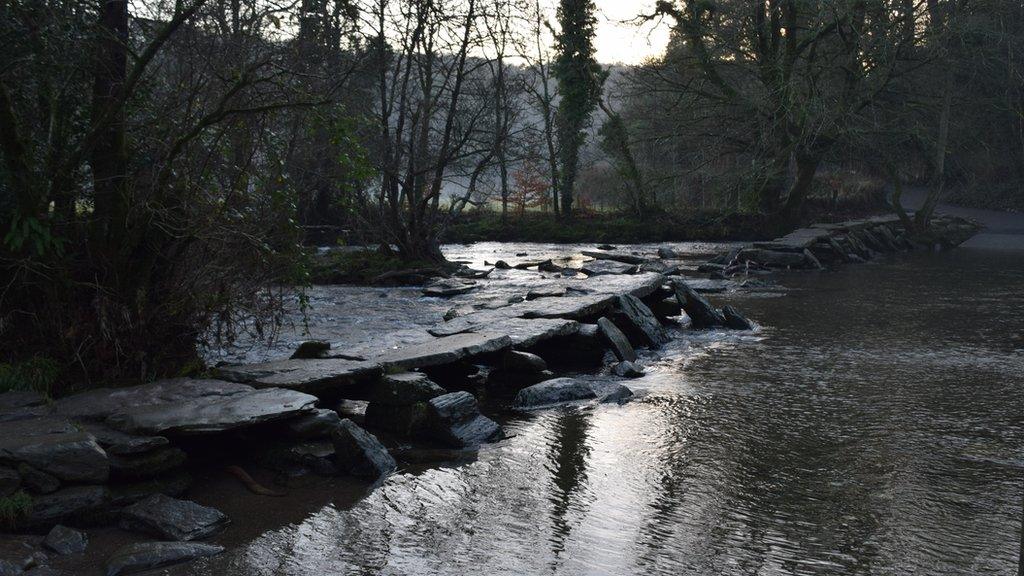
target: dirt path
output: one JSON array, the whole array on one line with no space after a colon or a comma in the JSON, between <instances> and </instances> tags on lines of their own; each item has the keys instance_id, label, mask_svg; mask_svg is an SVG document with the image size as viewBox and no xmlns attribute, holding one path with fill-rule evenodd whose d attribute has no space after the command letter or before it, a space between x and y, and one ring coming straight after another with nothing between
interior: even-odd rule
<instances>
[{"instance_id":1,"label":"dirt path","mask_svg":"<svg viewBox=\"0 0 1024 576\"><path fill-rule=\"evenodd\" d=\"M984 225L984 230L962 246L968 248L1024 251L1024 213L1010 212L960 207L947 204L940 204L938 210L944 213L973 219ZM902 198L903 205L908 209L915 209L923 204L926 194L925 189L907 189Z\"/></svg>"}]
</instances>

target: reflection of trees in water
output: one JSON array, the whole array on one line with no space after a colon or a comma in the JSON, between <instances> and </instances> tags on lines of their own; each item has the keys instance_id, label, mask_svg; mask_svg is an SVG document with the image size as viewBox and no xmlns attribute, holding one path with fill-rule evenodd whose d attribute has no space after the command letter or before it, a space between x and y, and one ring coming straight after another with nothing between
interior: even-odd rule
<instances>
[{"instance_id":1,"label":"reflection of trees in water","mask_svg":"<svg viewBox=\"0 0 1024 576\"><path fill-rule=\"evenodd\" d=\"M552 533L550 538L551 548L553 554L552 569L556 569L560 562L559 558L572 531L574 522L568 519L575 497L587 483L587 460L590 455L590 449L587 444L591 413L577 410L568 410L560 413L554 421L551 431L552 436L548 453L548 468L552 475L553 485L550 500L553 505L551 510Z\"/></svg>"}]
</instances>

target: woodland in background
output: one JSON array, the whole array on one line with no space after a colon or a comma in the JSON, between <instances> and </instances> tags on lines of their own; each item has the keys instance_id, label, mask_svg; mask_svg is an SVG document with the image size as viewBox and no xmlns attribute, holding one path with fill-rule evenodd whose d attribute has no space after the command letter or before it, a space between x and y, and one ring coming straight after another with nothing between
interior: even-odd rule
<instances>
[{"instance_id":1,"label":"woodland in background","mask_svg":"<svg viewBox=\"0 0 1024 576\"><path fill-rule=\"evenodd\" d=\"M287 305L305 306L302 289L309 281L311 243L360 240L380 245L396 263L444 263L439 246L453 225L493 214L500 232L543 219L564 228L600 213L616 221L688 226L696 213L784 228L808 218L809 205L839 210L842 202L882 203L911 187L928 195L925 209L905 219L914 229L926 230L931 209L940 197L978 206L1024 209L1024 3L1001 0L711 0L638 3L638 20L667 20L674 30L665 55L639 66L601 66L594 59L595 8L590 0L559 0L557 10L533 0L52 0L8 0L0 4L0 37L5 48L0 70L0 388L58 381L55 391L201 370L201 349L229 341L241 331L272 337Z\"/></svg>"}]
</instances>

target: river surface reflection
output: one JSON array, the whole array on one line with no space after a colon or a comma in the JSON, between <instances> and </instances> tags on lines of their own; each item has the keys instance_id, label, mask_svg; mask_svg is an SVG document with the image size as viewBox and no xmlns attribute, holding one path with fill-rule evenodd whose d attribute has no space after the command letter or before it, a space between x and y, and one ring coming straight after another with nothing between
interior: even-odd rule
<instances>
[{"instance_id":1,"label":"river surface reflection","mask_svg":"<svg viewBox=\"0 0 1024 576\"><path fill-rule=\"evenodd\" d=\"M734 294L727 298L764 327L756 335L684 331L659 355L645 357L648 376L628 383L640 397L627 405L541 412L531 417L499 416L512 438L484 448L472 461L431 466L409 465L351 506L328 505L295 522L268 531L209 562L188 567L188 573L244 575L431 574L911 575L1012 574L1016 567L1024 476L1024 355L1021 351L1024 309L1024 252L991 252L964 249L943 255L913 254L830 273L780 275L786 294ZM436 320L441 303L423 313L423 322Z\"/></svg>"}]
</instances>

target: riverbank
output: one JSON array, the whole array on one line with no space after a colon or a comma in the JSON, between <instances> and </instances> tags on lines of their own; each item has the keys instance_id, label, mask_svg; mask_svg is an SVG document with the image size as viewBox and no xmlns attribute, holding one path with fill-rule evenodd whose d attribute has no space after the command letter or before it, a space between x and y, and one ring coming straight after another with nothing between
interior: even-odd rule
<instances>
[{"instance_id":1,"label":"riverbank","mask_svg":"<svg viewBox=\"0 0 1024 576\"><path fill-rule=\"evenodd\" d=\"M213 376L223 380L168 385L61 400L48 410L41 402L24 400L8 414L33 414L52 423L64 416L104 427L100 435L70 437L72 429L48 430L47 440L29 443L52 451L73 449L75 467L43 470L70 486L36 499L48 502L47 513L72 488L73 516L111 503L110 490L79 489L75 483L94 486L102 471L101 452L132 454L116 463L121 474L130 469L135 478L155 461L178 461L156 476L182 468L176 450L187 453L191 470L210 470L211 460L224 466L223 454L232 454L248 468L274 466L278 475L299 471L335 474L370 468L385 475L391 468L426 461L454 462L480 442L500 437L501 416L569 400L589 405L608 399L616 404L633 396L623 377L642 375L645 352L718 329L732 315L709 305L701 293L766 291L771 270L737 270L718 280L699 270L714 246L688 252L666 248L595 250L553 258L541 251L518 259L504 253L509 268L495 269L493 277L458 281L459 286L425 287L425 292L446 296L425 298L438 313L429 325L319 352L331 357L219 368ZM379 447L359 442L359 453L376 455L351 462L350 438L362 436L351 431L341 439L334 436L339 416L348 416L375 434L393 459L389 465ZM859 224L835 228L836 242L867 226ZM281 444L264 442L287 432L304 441ZM419 437L448 447L417 446L408 444ZM354 410L340 399L365 403ZM144 495L133 480L129 494ZM53 465L44 458L32 461L35 466ZM24 430L26 417L11 428ZM526 384L542 387L522 394ZM415 371L397 379L394 371ZM110 434L110 428L135 439ZM149 484L149 491L169 490ZM107 470L114 463L107 454Z\"/></svg>"}]
</instances>

